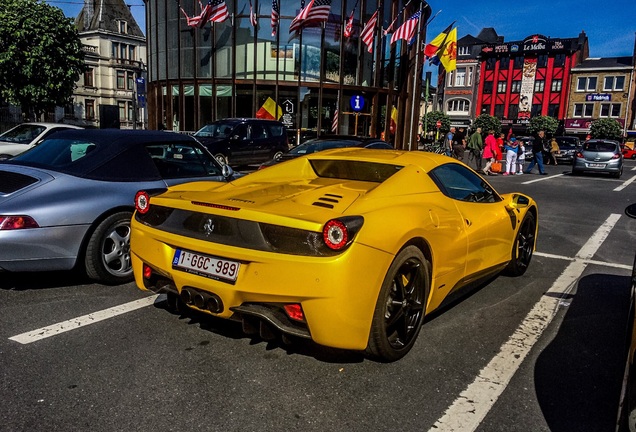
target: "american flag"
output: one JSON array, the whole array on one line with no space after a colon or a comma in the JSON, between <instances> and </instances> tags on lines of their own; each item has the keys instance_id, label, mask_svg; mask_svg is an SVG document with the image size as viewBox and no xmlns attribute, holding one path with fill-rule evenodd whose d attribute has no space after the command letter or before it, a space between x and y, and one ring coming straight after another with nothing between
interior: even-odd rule
<instances>
[{"instance_id":1,"label":"american flag","mask_svg":"<svg viewBox=\"0 0 636 432\"><path fill-rule=\"evenodd\" d=\"M197 27L201 28L208 22L210 14L211 8L210 0L204 8L200 0L199 5L201 10L200 14L192 17L189 17L183 8L179 5L181 11L186 19L187 25L190 27Z\"/></svg>"},{"instance_id":2,"label":"american flag","mask_svg":"<svg viewBox=\"0 0 636 432\"><path fill-rule=\"evenodd\" d=\"M355 8L351 13L345 25L344 32L344 37L349 38L351 37L353 30L353 24Z\"/></svg>"},{"instance_id":3,"label":"american flag","mask_svg":"<svg viewBox=\"0 0 636 432\"><path fill-rule=\"evenodd\" d=\"M322 22L327 21L329 16L331 4L331 0L311 0L309 4L301 10L299 14L295 17L290 26L290 33L298 31L302 28Z\"/></svg>"},{"instance_id":4,"label":"american flag","mask_svg":"<svg viewBox=\"0 0 636 432\"><path fill-rule=\"evenodd\" d=\"M392 35L390 43L392 44L398 40L403 39L407 41L413 38L416 29L421 15L421 10L414 14L397 29Z\"/></svg>"},{"instance_id":5,"label":"american flag","mask_svg":"<svg viewBox=\"0 0 636 432\"><path fill-rule=\"evenodd\" d=\"M257 27L258 23L258 21L255 13L254 12L251 1L249 1L250 13L250 22L253 27Z\"/></svg>"},{"instance_id":6,"label":"american flag","mask_svg":"<svg viewBox=\"0 0 636 432\"><path fill-rule=\"evenodd\" d=\"M378 16L379 10L376 10L367 23L364 27L361 33L361 38L363 42L367 45L367 50L370 54L373 49L373 44L376 32L376 28L378 20Z\"/></svg>"},{"instance_id":7,"label":"american flag","mask_svg":"<svg viewBox=\"0 0 636 432\"><path fill-rule=\"evenodd\" d=\"M215 22L222 22L229 18L228 10L226 4L224 0L210 0L209 3L211 6L211 11L209 20Z\"/></svg>"},{"instance_id":8,"label":"american flag","mask_svg":"<svg viewBox=\"0 0 636 432\"><path fill-rule=\"evenodd\" d=\"M280 8L278 0L272 0L271 22L272 32L272 37L276 36L279 21L280 15Z\"/></svg>"}]
</instances>

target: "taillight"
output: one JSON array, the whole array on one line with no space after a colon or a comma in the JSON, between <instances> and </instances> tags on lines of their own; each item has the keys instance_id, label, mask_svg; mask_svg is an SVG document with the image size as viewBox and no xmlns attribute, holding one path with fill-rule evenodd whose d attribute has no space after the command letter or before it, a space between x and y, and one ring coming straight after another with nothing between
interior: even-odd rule
<instances>
[{"instance_id":1,"label":"taillight","mask_svg":"<svg viewBox=\"0 0 636 432\"><path fill-rule=\"evenodd\" d=\"M621 154L614 154L612 158L613 159L617 159L621 158Z\"/></svg>"},{"instance_id":2,"label":"taillight","mask_svg":"<svg viewBox=\"0 0 636 432\"><path fill-rule=\"evenodd\" d=\"M39 226L33 218L29 216L0 216L0 230L15 230L22 229L39 228Z\"/></svg>"},{"instance_id":3,"label":"taillight","mask_svg":"<svg viewBox=\"0 0 636 432\"><path fill-rule=\"evenodd\" d=\"M284 305L284 309L289 318L293 320L304 322L305 320L304 313L301 305L296 303L294 304L288 304Z\"/></svg>"},{"instance_id":4,"label":"taillight","mask_svg":"<svg viewBox=\"0 0 636 432\"><path fill-rule=\"evenodd\" d=\"M584 155L580 152L576 152L576 157L579 158L584 158Z\"/></svg>"},{"instance_id":5,"label":"taillight","mask_svg":"<svg viewBox=\"0 0 636 432\"><path fill-rule=\"evenodd\" d=\"M358 230L362 227L363 221L363 217L345 217L347 218L333 219L328 221L323 228L323 240L327 247L338 252L348 246Z\"/></svg>"},{"instance_id":6,"label":"taillight","mask_svg":"<svg viewBox=\"0 0 636 432\"><path fill-rule=\"evenodd\" d=\"M144 191L138 191L135 197L135 207L138 212L142 214L144 214L148 212L150 207L149 202L150 198L148 193Z\"/></svg>"}]
</instances>

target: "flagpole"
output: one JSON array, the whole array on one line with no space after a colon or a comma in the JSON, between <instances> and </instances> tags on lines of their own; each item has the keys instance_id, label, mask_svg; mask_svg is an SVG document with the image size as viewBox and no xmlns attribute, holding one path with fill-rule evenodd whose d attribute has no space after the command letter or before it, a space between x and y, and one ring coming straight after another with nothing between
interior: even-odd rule
<instances>
[{"instance_id":1,"label":"flagpole","mask_svg":"<svg viewBox=\"0 0 636 432\"><path fill-rule=\"evenodd\" d=\"M416 99L419 100L420 98L419 94L417 94L417 82L419 66L420 41L422 18L422 9L420 9L420 18L418 21L418 25L416 43L416 49L414 69L413 84L413 90L411 100L412 100L411 109L410 129L409 138L409 151L413 150L412 149L413 133L414 125L415 107Z\"/></svg>"}]
</instances>

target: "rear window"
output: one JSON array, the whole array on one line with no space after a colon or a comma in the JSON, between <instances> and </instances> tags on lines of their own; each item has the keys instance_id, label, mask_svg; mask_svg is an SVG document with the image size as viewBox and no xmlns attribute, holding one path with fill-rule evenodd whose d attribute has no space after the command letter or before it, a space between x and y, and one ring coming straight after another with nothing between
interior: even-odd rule
<instances>
[{"instance_id":1,"label":"rear window","mask_svg":"<svg viewBox=\"0 0 636 432\"><path fill-rule=\"evenodd\" d=\"M607 152L613 152L618 151L618 145L613 143L605 142L589 141L584 144L584 150L588 151Z\"/></svg>"},{"instance_id":2,"label":"rear window","mask_svg":"<svg viewBox=\"0 0 636 432\"><path fill-rule=\"evenodd\" d=\"M311 160L310 162L313 169L319 177L370 182L376 182L380 183L385 181L404 167L396 165L371 162L367 162L344 160Z\"/></svg>"},{"instance_id":3,"label":"rear window","mask_svg":"<svg viewBox=\"0 0 636 432\"><path fill-rule=\"evenodd\" d=\"M16 127L15 128L4 133L0 138L3 141L16 143L23 144L28 144L32 142L35 138L43 132L46 128L45 126L24 124Z\"/></svg>"},{"instance_id":4,"label":"rear window","mask_svg":"<svg viewBox=\"0 0 636 432\"><path fill-rule=\"evenodd\" d=\"M268 127L270 135L276 137L284 135L285 131L284 125L280 124L275 124L277 123L268 126Z\"/></svg>"}]
</instances>

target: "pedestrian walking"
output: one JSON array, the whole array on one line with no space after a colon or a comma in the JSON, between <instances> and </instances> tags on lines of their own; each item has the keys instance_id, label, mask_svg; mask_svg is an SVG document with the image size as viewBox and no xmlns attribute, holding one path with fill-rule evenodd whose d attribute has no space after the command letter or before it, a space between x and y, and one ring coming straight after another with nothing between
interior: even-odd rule
<instances>
[{"instance_id":1,"label":"pedestrian walking","mask_svg":"<svg viewBox=\"0 0 636 432\"><path fill-rule=\"evenodd\" d=\"M556 166L557 164L556 158L555 156L560 150L558 143L555 138L552 138L550 142L549 152L547 152L548 160L546 161L546 165L548 165L552 164Z\"/></svg>"},{"instance_id":2,"label":"pedestrian walking","mask_svg":"<svg viewBox=\"0 0 636 432\"><path fill-rule=\"evenodd\" d=\"M444 151L447 157L452 155L453 142L453 138L455 134L456 131L455 127L451 127L449 132L446 135L444 142Z\"/></svg>"},{"instance_id":3,"label":"pedestrian walking","mask_svg":"<svg viewBox=\"0 0 636 432\"><path fill-rule=\"evenodd\" d=\"M481 153L484 145L482 135L481 136L482 131L481 127L477 127L476 131L472 133L468 141L467 145L469 152L469 162L472 158L475 163L475 170L482 170L482 157Z\"/></svg>"},{"instance_id":4,"label":"pedestrian walking","mask_svg":"<svg viewBox=\"0 0 636 432\"><path fill-rule=\"evenodd\" d=\"M498 175L494 172L491 169L492 164L497 160L498 150L498 146L496 138L494 136L494 130L489 130L486 138L484 147L483 152L483 159L486 159L486 164L482 172L487 175Z\"/></svg>"},{"instance_id":5,"label":"pedestrian walking","mask_svg":"<svg viewBox=\"0 0 636 432\"><path fill-rule=\"evenodd\" d=\"M528 167L523 173L530 174L536 163L538 167L539 173L541 175L547 175L544 168L543 159L543 154L544 148L547 144L545 136L545 131L540 130L534 140L532 146L532 153L533 151L532 159Z\"/></svg>"},{"instance_id":6,"label":"pedestrian walking","mask_svg":"<svg viewBox=\"0 0 636 432\"><path fill-rule=\"evenodd\" d=\"M453 157L459 160L463 160L466 147L465 135L464 128L460 128L456 132L453 137Z\"/></svg>"},{"instance_id":7,"label":"pedestrian walking","mask_svg":"<svg viewBox=\"0 0 636 432\"><path fill-rule=\"evenodd\" d=\"M517 141L515 137L510 137L508 141L504 146L506 157L506 168L503 174L504 176L511 175L515 175L517 166L518 146Z\"/></svg>"},{"instance_id":8,"label":"pedestrian walking","mask_svg":"<svg viewBox=\"0 0 636 432\"><path fill-rule=\"evenodd\" d=\"M517 155L517 175L522 175L523 173L523 169L525 161L525 146L522 140L519 140L517 150L518 150Z\"/></svg>"}]
</instances>

